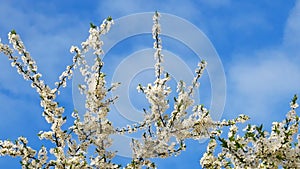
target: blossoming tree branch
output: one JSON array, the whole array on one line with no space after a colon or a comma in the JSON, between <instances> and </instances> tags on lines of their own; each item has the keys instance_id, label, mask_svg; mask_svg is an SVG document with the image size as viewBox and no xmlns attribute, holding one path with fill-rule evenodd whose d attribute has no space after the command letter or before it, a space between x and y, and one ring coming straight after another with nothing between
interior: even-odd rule
<instances>
[{"instance_id":1,"label":"blossoming tree branch","mask_svg":"<svg viewBox=\"0 0 300 169\"><path fill-rule=\"evenodd\" d=\"M108 94L119 86L119 82L107 84L105 78L105 74L102 70L104 64L102 58L104 54L101 46L105 43L101 39L110 29L114 22L111 17L106 18L100 26L90 25L88 38L79 46L72 46L70 52L74 54L73 61L62 73L54 88L50 88L43 80L35 62L26 49L19 35L14 29L8 34L9 44L0 43L0 52L7 56L11 62L11 66L16 68L18 73L26 80L31 81L31 85L40 96L40 104L43 109L42 115L51 126L48 131L39 131L38 138L47 140L53 144L51 148L43 146L38 150L33 150L25 137L19 137L16 141L0 140L0 156L21 157L21 168L55 168L59 169L106 168L125 168L129 169L144 168L157 168L156 164L150 161L154 158L165 158L179 154L186 149L185 140L190 139L198 140L205 138L210 138L207 150L199 162L203 168L274 168L280 166L287 168L296 168L300 166L299 123L299 118L296 113L297 103L297 96L295 95L291 102L291 108L283 122L274 122L270 135L261 126L249 125L243 130L244 135L238 135L238 128L236 124L248 120L248 116L243 115L231 120L213 121L205 106L195 104L193 97L194 92L199 86L199 79L202 75L207 64L204 60L200 61L195 72L195 76L190 86L186 86L185 82L179 81L177 85L177 89L173 91L169 85L171 77L163 68L162 41L160 37L161 29L159 22L160 13L154 12L152 33L154 41L155 81L147 86L138 85L137 90L144 94L149 103L149 109L144 109L144 120L138 123L122 127L115 127L107 117L110 112L110 105L117 101L117 97L110 98ZM78 90L86 97L84 117L79 116L79 112L75 110L72 113L74 125L66 126L66 113L64 108L60 106L56 99L59 95L61 89L67 85L67 80L72 78L74 69L79 69L86 83L78 85ZM117 152L108 150L114 140L109 136L117 134L135 133L136 132L142 133L140 139L133 139L131 144L132 152L132 160L125 166L111 162ZM88 64L85 55L92 51L94 58L93 66ZM169 101L168 97L171 92L176 92L173 105ZM230 126L228 137L222 133L224 126ZM221 152L214 152L219 142ZM89 153L91 148L94 153Z\"/></svg>"}]
</instances>

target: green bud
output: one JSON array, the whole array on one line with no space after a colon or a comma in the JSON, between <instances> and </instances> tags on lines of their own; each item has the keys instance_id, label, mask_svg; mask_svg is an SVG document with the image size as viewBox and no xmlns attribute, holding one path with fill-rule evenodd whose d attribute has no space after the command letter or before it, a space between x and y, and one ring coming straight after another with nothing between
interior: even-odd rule
<instances>
[{"instance_id":1,"label":"green bud","mask_svg":"<svg viewBox=\"0 0 300 169\"><path fill-rule=\"evenodd\" d=\"M91 21L90 25L90 29L91 28L95 29L96 27Z\"/></svg>"},{"instance_id":2,"label":"green bud","mask_svg":"<svg viewBox=\"0 0 300 169\"><path fill-rule=\"evenodd\" d=\"M108 21L112 21L113 20L111 16L108 16L106 20Z\"/></svg>"},{"instance_id":3,"label":"green bud","mask_svg":"<svg viewBox=\"0 0 300 169\"><path fill-rule=\"evenodd\" d=\"M13 30L15 29L11 30L12 31L9 33L14 34L16 35L17 34L15 30Z\"/></svg>"},{"instance_id":4,"label":"green bud","mask_svg":"<svg viewBox=\"0 0 300 169\"><path fill-rule=\"evenodd\" d=\"M292 103L295 104L298 98L296 94L295 94L292 100Z\"/></svg>"}]
</instances>

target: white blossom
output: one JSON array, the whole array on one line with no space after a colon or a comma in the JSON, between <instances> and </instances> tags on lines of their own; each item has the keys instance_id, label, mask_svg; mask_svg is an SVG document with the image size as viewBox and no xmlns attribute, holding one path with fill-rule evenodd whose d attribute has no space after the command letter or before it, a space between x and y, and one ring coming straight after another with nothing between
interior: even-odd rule
<instances>
[{"instance_id":1,"label":"white blossom","mask_svg":"<svg viewBox=\"0 0 300 169\"><path fill-rule=\"evenodd\" d=\"M270 134L264 130L262 125L257 126L249 124L243 131L245 135L241 136L237 133L238 129L236 125L232 125L228 134L228 138L223 138L219 135L216 135L213 140L221 142L222 151L216 154L214 152L217 146L209 146L206 152L200 161L202 167L209 168L215 166L227 168L277 168L280 166L284 168L299 168L300 158L299 133L298 135L299 127L299 117L296 113L295 109L292 105L296 104L297 97L295 95L291 105L291 110L286 114L286 118L281 122L273 122L272 126L272 130Z\"/></svg>"},{"instance_id":2,"label":"white blossom","mask_svg":"<svg viewBox=\"0 0 300 169\"><path fill-rule=\"evenodd\" d=\"M127 169L146 168L154 168L158 167L150 160L157 157L164 158L178 155L187 148L184 140L191 139L197 140L205 138L210 138L206 151L200 161L200 165L205 168L275 168L279 166L286 168L298 168L300 163L300 152L299 117L296 112L298 106L296 94L290 104L291 110L286 114L286 118L281 122L274 122L270 133L264 130L262 125L249 125L243 129L244 135L240 135L238 123L243 123L250 118L245 115L241 115L234 119L219 121L214 121L210 116L209 110L203 105L195 104L193 94L200 85L199 80L204 73L207 65L206 61L200 61L190 86L186 86L186 82L179 81L175 90L169 86L170 76L164 69L164 57L162 48L160 17L160 13L154 12L152 32L154 41L155 81L145 86L140 84L137 88L140 93L144 94L149 103L149 109L143 109L145 114L144 120L139 123L118 128L114 126L107 117L110 112L110 107L118 97L109 98L109 92L114 90L120 85L119 81L108 86L106 80L106 75L102 70L104 63L102 59L104 52L102 48L104 43L101 39L110 29L114 22L110 16L104 20L100 26L90 24L89 35L80 47L71 46L70 51L73 55L72 64L68 65L59 77L53 89L42 80L42 74L38 72L38 68L34 60L26 49L19 35L13 30L8 34L9 44L3 44L0 38L0 52L7 56L11 64L24 79L29 81L40 97L40 104L43 110L42 114L49 126L48 130L39 132L38 137L49 141L53 144L50 148L42 146L39 150L35 150L28 146L30 142L23 136L14 141L6 140L0 140L0 156L21 157L21 168L76 168L80 169L101 168L122 168L119 164L112 162L116 152L108 151L113 142L110 136L114 134L134 133L140 131L142 135L140 140L133 139L131 144L133 152L132 161L123 167ZM79 91L86 97L84 117L80 117L75 109L72 114L74 121L72 125L68 126L65 109L56 100L62 87L66 86L72 77L74 69L78 69L84 78L84 84L78 84ZM85 55L90 52L94 54L94 63L90 66L86 60ZM175 91L176 95L173 102L169 100L170 93ZM227 134L221 129L229 125ZM218 142L222 149L217 153ZM223 138L224 134L228 138ZM89 152L93 149L93 154Z\"/></svg>"}]
</instances>

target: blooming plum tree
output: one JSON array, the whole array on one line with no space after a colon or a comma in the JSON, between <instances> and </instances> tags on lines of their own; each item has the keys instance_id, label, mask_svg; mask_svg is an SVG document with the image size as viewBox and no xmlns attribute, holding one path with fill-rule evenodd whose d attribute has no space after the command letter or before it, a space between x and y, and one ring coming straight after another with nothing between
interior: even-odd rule
<instances>
[{"instance_id":1,"label":"blooming plum tree","mask_svg":"<svg viewBox=\"0 0 300 169\"><path fill-rule=\"evenodd\" d=\"M86 41L82 42L80 47L72 46L70 50L74 55L72 64L66 67L53 88L45 84L35 62L26 49L19 35L14 29L8 34L9 44L3 44L0 40L0 50L11 62L11 66L16 68L18 73L26 80L31 81L31 85L40 96L40 104L43 109L42 113L47 123L51 124L51 128L47 131L40 131L37 137L50 141L54 146L50 148L43 146L38 150L31 149L26 138L20 136L16 141L0 140L0 156L21 157L21 168L55 168L59 169L68 168L131 168L154 168L158 167L150 160L154 158L164 158L178 154L186 148L185 139L194 139L211 138L206 152L200 161L202 167L207 168L235 167L240 168L273 168L280 165L287 168L298 167L300 163L299 134L297 141L293 142L298 131L299 118L294 110L298 107L296 95L291 103L291 110L284 121L280 123L274 122L271 134L266 133L261 126L248 125L243 136L238 136L236 123L248 120L248 116L242 115L233 120L213 121L207 109L202 105L195 104L192 96L199 85L198 81L205 69L207 63L203 60L199 63L191 86L187 86L183 81L178 82L174 103L171 107L168 97L172 91L167 82L172 78L163 68L162 44L160 36L161 30L159 22L160 14L156 11L153 17L154 22L152 30L155 50L154 57L156 61L155 68L155 82L146 86L138 85L137 90L144 94L150 105L150 109L144 109L144 120L135 124L120 128L114 127L112 123L107 117L110 112L110 106L116 101L117 97L108 98L108 93L117 88L121 83L106 84L105 74L102 70L104 64L102 58L104 52L102 48L103 43L101 39L110 29L114 22L111 17L106 18L100 26L90 24L89 35ZM72 114L74 118L73 125L69 126L64 131L66 120L65 109L59 105L55 98L59 96L61 88L67 86L67 79L71 79L74 69L79 69L85 83L79 85L79 89L86 99L85 105L86 111L83 118L79 116L78 111L74 110ZM133 133L139 131L142 139L132 139L131 145L133 154L131 162L124 166L111 162L116 153L107 149L114 143L110 136L116 134ZM92 66L88 64L85 56L89 51L93 51L94 61ZM221 136L223 126L230 126L227 140ZM220 153L216 155L214 151L219 141L222 148ZM93 153L88 153L89 149L93 149ZM186 113L191 109L192 113Z\"/></svg>"}]
</instances>

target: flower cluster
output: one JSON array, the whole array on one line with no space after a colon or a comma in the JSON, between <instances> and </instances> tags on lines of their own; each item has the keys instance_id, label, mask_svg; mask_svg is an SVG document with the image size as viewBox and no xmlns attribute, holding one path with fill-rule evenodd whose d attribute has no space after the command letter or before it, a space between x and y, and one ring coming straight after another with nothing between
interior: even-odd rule
<instances>
[{"instance_id":1,"label":"flower cluster","mask_svg":"<svg viewBox=\"0 0 300 169\"><path fill-rule=\"evenodd\" d=\"M39 150L38 155L38 159L35 158L36 151L27 146L27 142L28 143L27 139L23 137L19 137L15 142L15 143L12 142L7 140L3 141L0 140L0 156L7 155L9 155L13 157L19 156L23 157L22 158L21 162L22 166L26 166L28 168L42 168L43 165L47 159L45 147L43 147Z\"/></svg>"},{"instance_id":2,"label":"flower cluster","mask_svg":"<svg viewBox=\"0 0 300 169\"><path fill-rule=\"evenodd\" d=\"M114 21L109 17L98 27L92 23L89 32L90 34L86 41L82 42L81 48L72 45L70 52L75 53L72 64L66 67L66 69L61 75L58 82L55 83L56 87L52 89L41 80L42 75L38 72L36 64L27 51L18 34L14 30L9 33L9 41L12 45L12 48L8 45L0 43L0 52L3 52L11 60L11 64L24 78L32 82L31 86L36 89L41 99L41 105L44 109L43 114L47 122L51 124L50 131L42 131L38 133L39 138L49 140L55 145L54 148L50 148L49 153L53 155L56 159L48 160L47 150L44 146L39 150L36 156L36 151L27 146L27 140L21 136L15 143L8 141L0 141L0 155L21 156L23 161L21 163L23 168L47 168L51 167L60 168L120 168L120 165L114 164L111 160L115 154L107 150L113 141L109 136L113 134L118 134L131 133L140 130L144 130L142 138L142 142L132 139L132 145L133 153L132 162L127 165L126 168L139 168L143 166L150 168L156 168L155 164L149 160L149 158L158 157L167 157L173 155L177 155L187 147L184 142L186 138L200 139L206 137L210 137L212 133L217 133L216 126L231 125L239 120L218 122L214 122L209 115L209 111L202 105L195 105L192 97L195 89L199 87L199 79L203 73L206 66L206 61L201 61L195 71L196 75L192 82L192 85L187 87L183 81L178 82L177 92L178 96L174 98L174 105L169 115L167 112L170 108L168 97L171 92L171 88L167 85L170 78L169 74L165 73L164 78L162 47L160 36L161 31L159 21L160 14L156 12L153 18L154 22L153 29L154 46L155 52L154 57L156 61L155 68L156 79L153 84L150 84L146 87L139 85L137 89L144 93L150 104L150 110L145 110L145 116L144 121L132 126L128 126L121 129L115 129L112 124L107 118L110 106L117 98L107 98L107 94L118 86L120 83L114 83L108 88L106 87L105 74L101 71L104 64L101 57L103 54L101 36L107 33ZM72 78L73 70L79 68L85 83L79 85L80 92L86 96L86 101L85 106L86 110L83 120L75 109L72 115L75 119L73 125L66 130L61 129L66 121L66 117L62 114L66 111L55 100L59 92L60 87L65 87L68 79ZM93 66L88 65L85 56L91 49L95 57ZM92 156L87 157L87 152L90 147L94 147L94 152ZM191 115L187 113L190 108L193 108ZM22 56L14 56L15 51Z\"/></svg>"},{"instance_id":3,"label":"flower cluster","mask_svg":"<svg viewBox=\"0 0 300 169\"><path fill-rule=\"evenodd\" d=\"M207 148L207 151L202 158L200 162L204 168L245 168L276 168L280 167L287 168L300 168L300 136L298 132L300 119L295 110L299 105L296 103L297 97L296 94L290 104L291 110L286 114L286 118L281 122L273 122L271 134L263 129L263 125L258 126L249 124L244 130L244 135L242 136L238 135L238 128L236 125L232 125L228 134L227 139L220 136L220 133L215 135L215 136L210 142ZM214 152L217 146L217 142L221 142L222 151L216 155Z\"/></svg>"},{"instance_id":4,"label":"flower cluster","mask_svg":"<svg viewBox=\"0 0 300 169\"><path fill-rule=\"evenodd\" d=\"M8 35L10 44L12 44L12 48L8 45L4 44L0 42L0 52L3 52L11 61L11 65L17 69L18 73L22 75L25 80L30 80L32 87L36 89L41 99L40 103L44 110L43 115L47 122L51 124L50 131L40 131L38 135L40 139L50 140L54 144L54 148L50 148L49 153L53 155L56 159L48 160L47 149L43 146L36 155L36 151L27 146L27 140L21 137L14 142L8 141L0 141L0 156L6 155L15 156L21 156L22 160L21 163L23 168L48 168L52 166L56 168L119 168L119 165L113 164L110 160L115 154L105 150L111 145L111 140L108 136L114 132L112 125L106 118L109 106L115 99L104 100L107 92L118 86L114 83L111 88L106 89L104 75L101 71L103 64L100 57L103 53L101 48L103 43L99 37L108 32L113 22L112 18L108 17L99 27L91 25L90 31L90 35L86 41L82 43L81 49L72 45L70 52L75 53L72 64L66 67L66 69L61 75L58 82L55 83L56 87L52 89L41 80L42 75L38 72L36 63L31 57L16 31L12 30ZM76 67L80 67L86 79L87 88L83 91L87 98L86 105L86 113L83 121L81 121L76 111L73 112L73 117L75 118L74 125L63 131L62 127L66 121L66 117L62 114L66 111L55 100L60 88L66 86L67 80L72 77L73 71ZM90 68L87 64L83 55L91 49L93 50L96 57L94 66ZM86 157L89 146L95 146L95 156ZM16 52L20 56L15 56Z\"/></svg>"},{"instance_id":5,"label":"flower cluster","mask_svg":"<svg viewBox=\"0 0 300 169\"><path fill-rule=\"evenodd\" d=\"M299 128L299 118L295 111L298 106L296 95L290 104L291 108L283 122L274 122L272 131L269 135L261 126L248 125L243 136L238 135L238 128L236 124L245 122L249 117L242 115L233 120L213 121L207 108L203 105L196 105L193 96L195 91L199 86L199 80L203 74L207 65L206 61L200 61L196 70L194 79L188 87L184 81L178 81L174 102L168 99L172 91L169 85L170 75L163 68L162 41L160 37L161 29L159 22L160 14L156 11L152 19L154 23L152 30L154 42L155 76L155 81L145 86L140 85L136 88L145 96L149 103L149 109L144 109L144 120L138 123L121 128L115 128L107 116L110 112L110 107L118 97L109 98L109 92L117 88L120 83L114 83L108 86L105 79L105 74L102 70L104 63L102 59L104 52L102 48L104 42L100 39L109 31L114 22L111 17L106 18L101 25L97 26L91 23L87 40L83 42L80 47L72 46L69 51L74 54L72 64L66 67L55 84L55 88L51 88L41 80L42 75L38 71L38 67L28 52L16 31L12 30L8 35L10 45L4 44L0 41L0 52L7 56L11 63L23 77L31 82L31 86L36 90L40 97L40 101L45 119L51 126L48 131L39 131L38 138L51 141L53 145L50 149L44 146L37 150L30 149L26 138L20 137L14 142L8 140L0 141L0 156L8 155L13 157L17 156L21 157L21 164L23 168L55 168L59 169L70 168L122 168L112 161L116 153L108 150L113 142L110 136L114 134L141 132L141 140L133 139L131 144L133 153L131 162L124 167L128 169L144 168L153 168L158 167L150 159L155 158L164 158L179 154L186 149L185 139L192 139L197 140L205 138L211 138L206 151L200 162L203 168L232 168L272 168L280 166L287 168L298 168L300 163L300 149L299 145L300 135L296 136ZM80 117L76 109L71 113L74 120L73 125L65 127L66 119L65 110L56 100L61 87L66 87L68 79L72 78L74 69L79 69L84 79L84 84L78 85L80 92L86 97L84 117ZM94 58L93 66L87 63L86 55L92 51ZM227 138L222 138L222 129L225 125L230 127ZM216 155L217 142L221 144L222 148L221 152Z\"/></svg>"},{"instance_id":6,"label":"flower cluster","mask_svg":"<svg viewBox=\"0 0 300 169\"><path fill-rule=\"evenodd\" d=\"M155 69L155 74L156 80L151 84L149 84L145 87L140 84L137 88L140 92L144 94L150 105L150 110L144 109L145 116L143 121L131 127L129 127L117 130L121 133L128 132L143 131L143 135L141 140L133 139L131 144L133 151L133 162L134 166L141 166L146 164L144 162L152 158L165 158L174 155L179 155L181 151L186 150L185 139L193 139L197 140L210 137L213 132L217 132L217 128L224 125L231 125L229 121L219 122L213 121L207 109L202 105L196 105L194 102L193 96L195 89L199 87L199 80L204 71L207 64L203 59L198 65L198 67L195 71L195 75L191 86L186 86L185 82L181 81L178 82L176 93L178 97L175 97L173 106L171 106L168 96L172 92L171 88L168 84L171 78L167 72L164 72L163 65L162 42L160 37L161 29L159 22L160 15L157 11L153 17L154 25L153 23L152 33L154 41L154 59L156 60ZM148 162L146 166L151 167L151 163ZM234 122L238 122L235 119Z\"/></svg>"}]
</instances>

